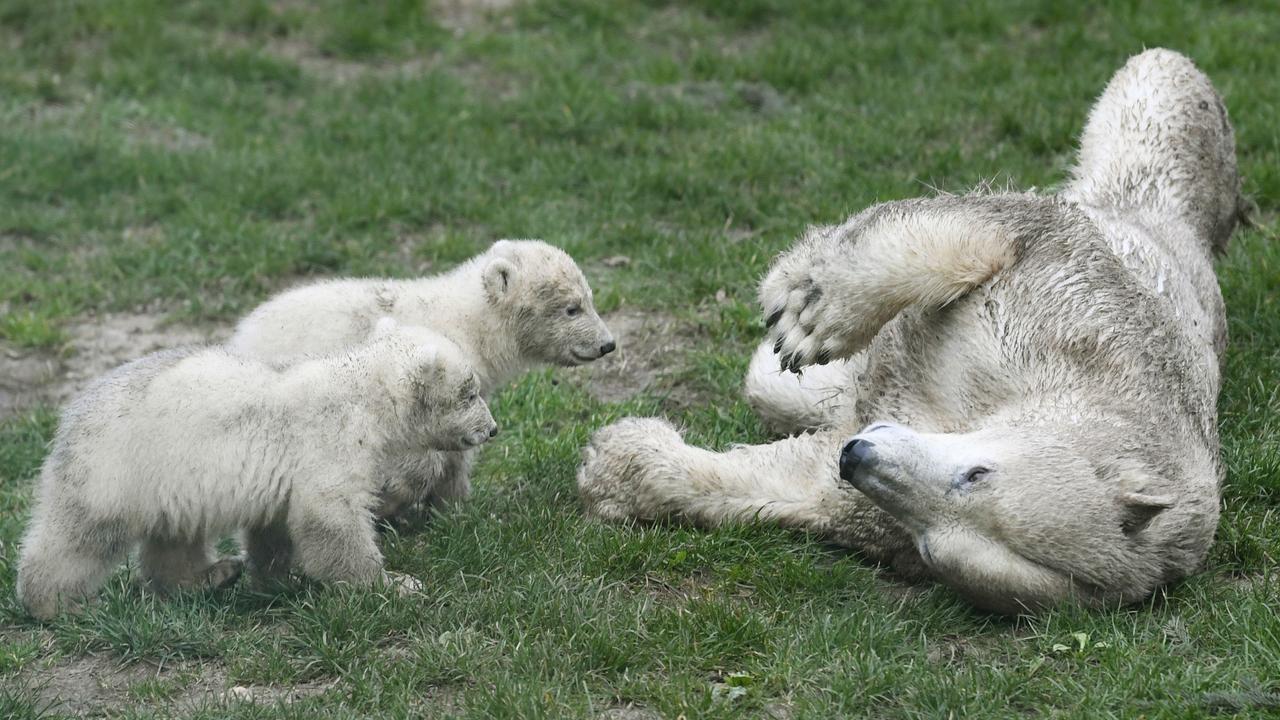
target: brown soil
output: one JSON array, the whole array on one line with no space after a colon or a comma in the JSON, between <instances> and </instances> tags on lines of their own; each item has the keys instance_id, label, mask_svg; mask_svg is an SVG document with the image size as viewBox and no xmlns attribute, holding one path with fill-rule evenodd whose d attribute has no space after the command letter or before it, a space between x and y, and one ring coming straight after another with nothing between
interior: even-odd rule
<instances>
[{"instance_id":1,"label":"brown soil","mask_svg":"<svg viewBox=\"0 0 1280 720\"><path fill-rule=\"evenodd\" d=\"M0 341L0 421L36 403L61 404L97 376L125 362L158 350L186 345L221 341L230 334L228 326L197 327L166 322L162 314L136 313L110 313L83 317L68 327L69 342L61 352L21 349Z\"/></svg>"}]
</instances>

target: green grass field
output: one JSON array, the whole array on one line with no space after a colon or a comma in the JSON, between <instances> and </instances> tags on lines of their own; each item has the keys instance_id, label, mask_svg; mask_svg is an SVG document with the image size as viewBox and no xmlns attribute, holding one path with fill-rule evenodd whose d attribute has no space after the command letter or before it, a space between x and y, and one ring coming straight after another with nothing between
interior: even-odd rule
<instances>
[{"instance_id":1,"label":"green grass field","mask_svg":"<svg viewBox=\"0 0 1280 720\"><path fill-rule=\"evenodd\" d=\"M445 269L503 237L542 237L567 249L583 266L609 316L663 318L652 344L677 350L633 356L657 381L612 403L593 395L589 372L534 372L500 394L494 410L505 431L483 451L473 502L383 541L390 568L423 578L429 592L416 598L304 586L275 597L236 589L160 600L117 574L91 613L41 626L25 618L13 597L14 565L36 473L57 421L55 404L27 405L0 422L0 718L84 713L131 717L586 717L1183 717L1280 712L1280 295L1280 79L1280 10L1274 2L1115 2L1093 11L1047 0L989 0L967 4L760 0L495 2L418 0L226 2L0 0L0 385L19 358L71 362L78 330L108 313L158 315L181 327L221 328L276 290L306 278L351 274L408 276ZM979 614L942 587L906 584L852 556L787 532L745 527L706 532L674 527L605 527L582 519L573 483L579 449L593 429L626 414L663 414L683 423L692 442L717 447L767 438L738 393L750 348L763 334L753 290L770 259L811 222L832 222L875 201L970 187L982 180L1045 188L1062 180L1091 101L1128 55L1162 44L1190 54L1223 92L1236 129L1241 170L1259 211L1219 265L1232 331L1220 409L1227 474L1222 522L1207 570L1140 606L1105 612L1066 611L1018 620Z\"/></svg>"}]
</instances>

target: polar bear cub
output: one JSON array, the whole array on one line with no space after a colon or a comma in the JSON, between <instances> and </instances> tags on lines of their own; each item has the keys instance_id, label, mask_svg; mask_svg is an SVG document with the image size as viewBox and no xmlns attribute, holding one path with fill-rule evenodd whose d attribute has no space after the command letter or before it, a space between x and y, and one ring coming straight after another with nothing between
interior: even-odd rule
<instances>
[{"instance_id":1,"label":"polar bear cub","mask_svg":"<svg viewBox=\"0 0 1280 720\"><path fill-rule=\"evenodd\" d=\"M299 354L332 352L361 341L379 317L389 316L405 324L430 328L454 341L480 377L480 394L486 397L521 373L542 364L571 366L589 363L615 350L613 336L594 308L592 291L576 262L561 250L538 240L500 240L485 252L445 274L417 279L343 279L319 282L286 291L261 305L240 322L227 346L235 353L263 360L282 360ZM380 517L394 516L423 500L440 502L464 499L470 492L469 474L474 452L418 452L398 458L400 476L381 491L377 512Z\"/></svg>"},{"instance_id":2,"label":"polar bear cub","mask_svg":"<svg viewBox=\"0 0 1280 720\"><path fill-rule=\"evenodd\" d=\"M100 378L67 406L42 473L36 507L22 546L17 585L18 599L34 617L49 618L62 607L72 611L95 594L108 574L139 543L142 575L159 589L219 586L239 576L239 559L214 560L209 540L239 530L247 530L249 560L259 572L279 575L295 564L312 579L367 585L386 580L370 510L385 479L376 473L382 456L420 448L456 450L478 446L497 432L474 372L457 346L433 332L380 321L368 343L345 352L280 366L243 358L216 347L161 351L129 363Z\"/></svg>"}]
</instances>

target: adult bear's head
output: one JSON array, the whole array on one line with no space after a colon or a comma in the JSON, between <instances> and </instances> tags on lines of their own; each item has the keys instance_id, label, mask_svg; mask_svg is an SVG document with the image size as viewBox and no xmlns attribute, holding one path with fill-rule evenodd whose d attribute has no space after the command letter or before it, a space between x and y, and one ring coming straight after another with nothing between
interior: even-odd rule
<instances>
[{"instance_id":1,"label":"adult bear's head","mask_svg":"<svg viewBox=\"0 0 1280 720\"><path fill-rule=\"evenodd\" d=\"M1145 449L1128 447L1120 429L1075 425L1058 433L1038 426L988 428L974 432L927 434L889 423L874 423L843 445L839 474L903 524L914 538L922 559L936 577L984 609L1014 614L1070 601L1093 606L1116 605L1142 600L1161 584L1195 570L1208 547L1217 518L1217 505L1201 506L1178 491L1190 469L1141 461ZM1208 452L1202 462L1204 472L1213 473Z\"/></svg>"}]
</instances>

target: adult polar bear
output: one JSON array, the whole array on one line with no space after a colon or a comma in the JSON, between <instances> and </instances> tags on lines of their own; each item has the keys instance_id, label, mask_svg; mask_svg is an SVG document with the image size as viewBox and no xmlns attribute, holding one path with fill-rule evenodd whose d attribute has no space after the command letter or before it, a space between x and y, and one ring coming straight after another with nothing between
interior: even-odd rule
<instances>
[{"instance_id":1,"label":"adult polar bear","mask_svg":"<svg viewBox=\"0 0 1280 720\"><path fill-rule=\"evenodd\" d=\"M1201 566L1216 527L1221 468L1216 420L1219 366L1226 339L1224 310L1211 256L1224 248L1239 216L1240 200L1232 130L1219 95L1188 59L1166 49L1132 57L1110 83L1090 115L1072 179L1057 195L985 193L883 203L834 226L813 228L772 266L759 291L771 336L757 353L747 380L749 398L773 424L816 432L718 454L686 445L671 425L657 419L627 419L599 431L586 450L577 483L589 512L608 519L678 519L705 525L759 520L808 530L911 573L928 573L984 608L1011 613L1072 600L1096 607L1137 601ZM827 387L794 371L846 357L821 369Z\"/></svg>"}]
</instances>

